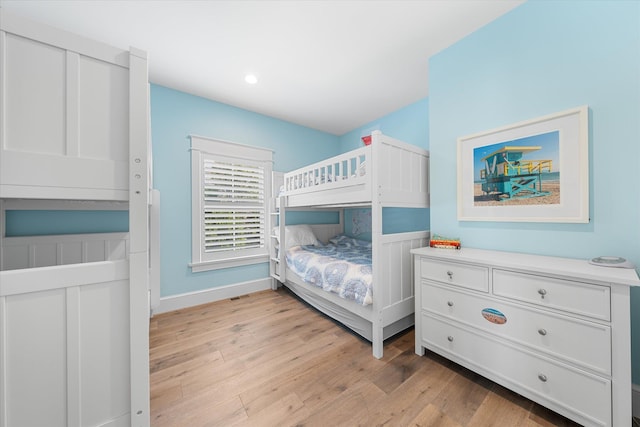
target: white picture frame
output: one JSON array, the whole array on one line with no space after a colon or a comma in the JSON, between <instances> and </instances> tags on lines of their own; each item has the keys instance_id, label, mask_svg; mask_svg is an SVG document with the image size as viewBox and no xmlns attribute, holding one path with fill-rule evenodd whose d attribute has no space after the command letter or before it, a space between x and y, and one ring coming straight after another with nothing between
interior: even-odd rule
<instances>
[{"instance_id":1,"label":"white picture frame","mask_svg":"<svg viewBox=\"0 0 640 427\"><path fill-rule=\"evenodd\" d=\"M589 166L588 105L564 111L498 128L458 138L457 145L457 216L459 221L546 222L589 223Z\"/></svg>"}]
</instances>

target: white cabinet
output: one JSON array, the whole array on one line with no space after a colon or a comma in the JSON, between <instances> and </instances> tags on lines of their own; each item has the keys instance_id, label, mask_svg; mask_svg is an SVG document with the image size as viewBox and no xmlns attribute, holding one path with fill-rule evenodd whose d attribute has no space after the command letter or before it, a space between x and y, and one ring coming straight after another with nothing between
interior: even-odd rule
<instances>
[{"instance_id":1,"label":"white cabinet","mask_svg":"<svg viewBox=\"0 0 640 427\"><path fill-rule=\"evenodd\" d=\"M640 285L636 270L592 266L584 260L549 257L465 248L461 250L422 248L411 251L415 255L416 317L416 353L422 356L427 348L586 426L631 426L630 308L629 287Z\"/></svg>"}]
</instances>

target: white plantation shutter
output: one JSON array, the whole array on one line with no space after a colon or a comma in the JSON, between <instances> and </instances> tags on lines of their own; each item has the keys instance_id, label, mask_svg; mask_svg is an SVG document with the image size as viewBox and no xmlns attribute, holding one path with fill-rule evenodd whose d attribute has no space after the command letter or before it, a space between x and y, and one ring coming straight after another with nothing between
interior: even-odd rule
<instances>
[{"instance_id":1,"label":"white plantation shutter","mask_svg":"<svg viewBox=\"0 0 640 427\"><path fill-rule=\"evenodd\" d=\"M270 193L271 160L272 152L268 150L199 137L191 136L192 142L192 265L193 271L221 268L267 261L268 253L266 246L266 218L269 200L266 195Z\"/></svg>"},{"instance_id":2,"label":"white plantation shutter","mask_svg":"<svg viewBox=\"0 0 640 427\"><path fill-rule=\"evenodd\" d=\"M204 208L204 252L231 251L258 248L263 248L265 244L265 216L266 212L265 201L264 168L240 163L227 163L206 159L204 163L204 184L203 188Z\"/></svg>"}]
</instances>

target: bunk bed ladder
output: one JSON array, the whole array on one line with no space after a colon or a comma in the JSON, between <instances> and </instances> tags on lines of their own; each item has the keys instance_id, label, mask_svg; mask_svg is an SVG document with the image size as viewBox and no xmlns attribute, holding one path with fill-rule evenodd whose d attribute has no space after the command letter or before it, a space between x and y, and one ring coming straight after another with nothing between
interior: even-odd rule
<instances>
[{"instance_id":1,"label":"bunk bed ladder","mask_svg":"<svg viewBox=\"0 0 640 427\"><path fill-rule=\"evenodd\" d=\"M268 209L269 215L267 227L269 258L269 273L272 279L271 290L277 290L279 283L284 281L284 267L282 261L279 242L284 242L285 206L285 198L279 196L280 189L284 182L284 172L272 171L271 193L270 204Z\"/></svg>"}]
</instances>

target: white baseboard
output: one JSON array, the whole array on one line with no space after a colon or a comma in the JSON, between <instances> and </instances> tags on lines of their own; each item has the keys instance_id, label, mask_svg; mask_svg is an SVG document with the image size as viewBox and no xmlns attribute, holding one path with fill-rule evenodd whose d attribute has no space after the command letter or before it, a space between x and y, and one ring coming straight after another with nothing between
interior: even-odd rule
<instances>
[{"instance_id":1,"label":"white baseboard","mask_svg":"<svg viewBox=\"0 0 640 427\"><path fill-rule=\"evenodd\" d=\"M634 417L636 417L640 418L640 385L634 384L632 384L632 413Z\"/></svg>"},{"instance_id":2,"label":"white baseboard","mask_svg":"<svg viewBox=\"0 0 640 427\"><path fill-rule=\"evenodd\" d=\"M160 303L158 308L152 314L157 314L176 310L221 300L235 297L264 290L271 289L272 278L265 278L252 281L244 282L188 293L160 298Z\"/></svg>"}]
</instances>

